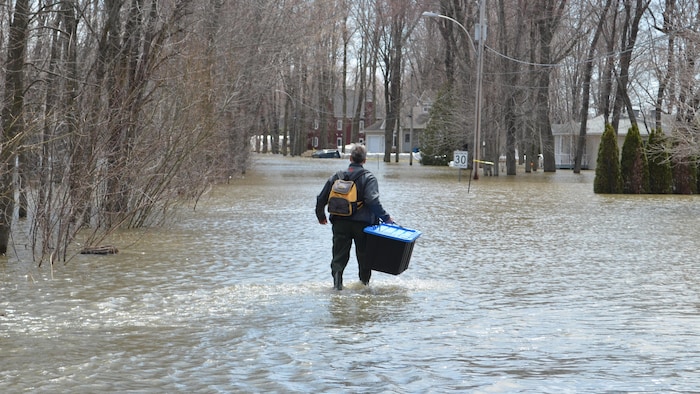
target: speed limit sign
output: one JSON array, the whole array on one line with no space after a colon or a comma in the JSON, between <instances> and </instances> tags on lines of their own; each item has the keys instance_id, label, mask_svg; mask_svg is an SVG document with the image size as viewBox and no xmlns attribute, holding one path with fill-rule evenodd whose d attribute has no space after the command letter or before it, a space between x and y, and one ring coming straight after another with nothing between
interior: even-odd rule
<instances>
[{"instance_id":1,"label":"speed limit sign","mask_svg":"<svg viewBox=\"0 0 700 394\"><path fill-rule=\"evenodd\" d=\"M468 155L468 151L454 151L454 167L461 168L465 169L469 167Z\"/></svg>"}]
</instances>

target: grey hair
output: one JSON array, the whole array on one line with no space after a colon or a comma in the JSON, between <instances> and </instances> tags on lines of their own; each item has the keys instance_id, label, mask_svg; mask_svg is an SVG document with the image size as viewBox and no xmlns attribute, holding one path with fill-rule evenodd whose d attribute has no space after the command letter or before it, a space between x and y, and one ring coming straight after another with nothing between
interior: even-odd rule
<instances>
[{"instance_id":1,"label":"grey hair","mask_svg":"<svg viewBox=\"0 0 700 394\"><path fill-rule=\"evenodd\" d=\"M367 150L365 146L359 144L354 146L350 154L351 159L353 163L361 164L365 162L366 160L367 154Z\"/></svg>"}]
</instances>

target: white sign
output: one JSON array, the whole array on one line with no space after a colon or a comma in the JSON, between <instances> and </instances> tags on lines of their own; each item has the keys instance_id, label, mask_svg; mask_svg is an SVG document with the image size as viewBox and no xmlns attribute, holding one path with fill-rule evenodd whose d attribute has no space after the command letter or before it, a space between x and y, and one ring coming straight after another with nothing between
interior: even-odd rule
<instances>
[{"instance_id":1,"label":"white sign","mask_svg":"<svg viewBox=\"0 0 700 394\"><path fill-rule=\"evenodd\" d=\"M461 168L465 169L469 167L468 155L468 151L454 151L454 167Z\"/></svg>"}]
</instances>

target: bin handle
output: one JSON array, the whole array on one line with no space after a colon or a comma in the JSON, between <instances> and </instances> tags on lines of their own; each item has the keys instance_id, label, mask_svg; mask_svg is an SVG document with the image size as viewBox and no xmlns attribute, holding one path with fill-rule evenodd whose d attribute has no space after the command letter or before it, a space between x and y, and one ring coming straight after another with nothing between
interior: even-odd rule
<instances>
[{"instance_id":1,"label":"bin handle","mask_svg":"<svg viewBox=\"0 0 700 394\"><path fill-rule=\"evenodd\" d=\"M400 228L403 228L403 226L402 226L396 222L388 223L384 222L381 218L379 219L380 223L384 223L386 225L393 225Z\"/></svg>"}]
</instances>

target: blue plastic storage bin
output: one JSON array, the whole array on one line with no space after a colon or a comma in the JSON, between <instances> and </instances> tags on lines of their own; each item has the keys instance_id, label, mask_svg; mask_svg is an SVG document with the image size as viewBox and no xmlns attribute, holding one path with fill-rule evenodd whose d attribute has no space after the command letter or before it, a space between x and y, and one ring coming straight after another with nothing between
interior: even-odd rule
<instances>
[{"instance_id":1,"label":"blue plastic storage bin","mask_svg":"<svg viewBox=\"0 0 700 394\"><path fill-rule=\"evenodd\" d=\"M415 241L421 235L420 231L390 224L381 224L365 227L364 232L368 234L367 239L367 259L373 270L395 275L399 274L406 270L408 267Z\"/></svg>"}]
</instances>

